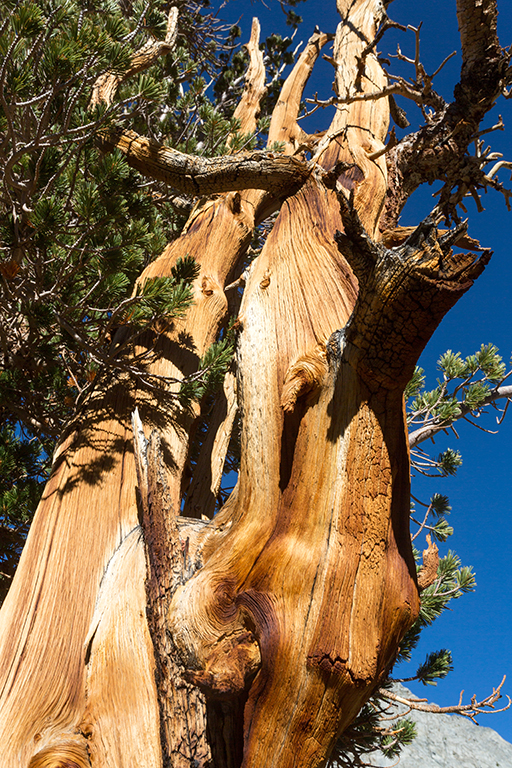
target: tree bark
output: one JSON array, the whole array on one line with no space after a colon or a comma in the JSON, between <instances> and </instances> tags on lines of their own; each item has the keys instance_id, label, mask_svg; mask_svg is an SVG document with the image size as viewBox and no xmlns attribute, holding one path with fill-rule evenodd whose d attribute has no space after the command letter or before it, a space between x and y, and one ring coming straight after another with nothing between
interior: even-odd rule
<instances>
[{"instance_id":1,"label":"tree bark","mask_svg":"<svg viewBox=\"0 0 512 768\"><path fill-rule=\"evenodd\" d=\"M129 165L154 179L162 181L182 192L196 196L208 196L216 193L236 190L255 189L267 190L277 195L285 195L295 187L300 187L309 174L310 170L309 164L295 157L283 157L274 153L253 152L241 153L235 157L227 156L212 158L193 157L156 143L131 131L111 130L100 133L97 142L99 147L106 150L118 149L125 155Z\"/></svg>"}]
</instances>

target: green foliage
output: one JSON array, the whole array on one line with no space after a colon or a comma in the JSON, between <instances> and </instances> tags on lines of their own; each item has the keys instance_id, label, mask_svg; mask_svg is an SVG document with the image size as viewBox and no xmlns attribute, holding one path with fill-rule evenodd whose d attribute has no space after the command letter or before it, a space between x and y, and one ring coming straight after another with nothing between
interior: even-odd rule
<instances>
[{"instance_id":1,"label":"green foliage","mask_svg":"<svg viewBox=\"0 0 512 768\"><path fill-rule=\"evenodd\" d=\"M451 508L448 497L445 495L436 493L431 497L430 507L432 514L438 517L445 515L450 514Z\"/></svg>"},{"instance_id":2,"label":"green foliage","mask_svg":"<svg viewBox=\"0 0 512 768\"><path fill-rule=\"evenodd\" d=\"M48 476L49 468L48 456L41 441L22 434L9 424L3 424L0 428L0 601L4 598L15 570L34 510L37 505Z\"/></svg>"},{"instance_id":3,"label":"green foliage","mask_svg":"<svg viewBox=\"0 0 512 768\"><path fill-rule=\"evenodd\" d=\"M183 380L180 387L179 398L183 405L187 405L193 401L198 401L213 393L221 386L226 372L233 358L234 346L233 334L229 333L222 339L210 345L199 362L197 373Z\"/></svg>"},{"instance_id":4,"label":"green foliage","mask_svg":"<svg viewBox=\"0 0 512 768\"><path fill-rule=\"evenodd\" d=\"M434 539L440 542L445 542L449 536L453 535L453 529L448 523L445 516L450 514L451 510L448 497L439 493L435 493L431 498L429 505L421 504L428 508L423 520L418 520L416 516L416 511L414 501L411 505L411 521L419 526L419 530L413 535L413 542L424 529L430 532Z\"/></svg>"},{"instance_id":5,"label":"green foliage","mask_svg":"<svg viewBox=\"0 0 512 768\"><path fill-rule=\"evenodd\" d=\"M453 535L454 530L452 526L443 518L441 518L432 526L431 531L435 540L439 542L445 542L449 537Z\"/></svg>"},{"instance_id":6,"label":"green foliage","mask_svg":"<svg viewBox=\"0 0 512 768\"><path fill-rule=\"evenodd\" d=\"M437 461L439 472L444 476L455 475L457 470L462 464L462 458L459 451L448 448L437 456Z\"/></svg>"},{"instance_id":7,"label":"green foliage","mask_svg":"<svg viewBox=\"0 0 512 768\"><path fill-rule=\"evenodd\" d=\"M286 66L293 64L294 59L292 46L293 44L293 36L289 36L283 37L278 34L271 34L265 41L263 45L264 55L264 61L269 78L266 95L262 101L262 115L271 114L276 103L284 80L283 74Z\"/></svg>"},{"instance_id":8,"label":"green foliage","mask_svg":"<svg viewBox=\"0 0 512 768\"><path fill-rule=\"evenodd\" d=\"M173 277L155 277L147 280L137 287L136 296L139 300L131 306L127 320L133 325L142 328L153 322L157 318L183 317L192 300L192 289L189 281L182 280L177 282Z\"/></svg>"},{"instance_id":9,"label":"green foliage","mask_svg":"<svg viewBox=\"0 0 512 768\"><path fill-rule=\"evenodd\" d=\"M419 666L416 673L416 679L426 685L436 685L438 679L442 679L453 670L452 659L450 651L446 649L441 650L430 653L427 656L424 663Z\"/></svg>"},{"instance_id":10,"label":"green foliage","mask_svg":"<svg viewBox=\"0 0 512 768\"><path fill-rule=\"evenodd\" d=\"M449 350L439 358L438 365L439 369L442 370L447 380L450 380L454 378L465 377L467 374L467 364L461 359L459 351L455 354L450 350Z\"/></svg>"},{"instance_id":11,"label":"green foliage","mask_svg":"<svg viewBox=\"0 0 512 768\"><path fill-rule=\"evenodd\" d=\"M415 723L410 718L400 718L394 722L393 732L385 735L382 739L380 747L385 757L390 758L399 754L401 749L404 745L410 744L414 739L416 735Z\"/></svg>"},{"instance_id":12,"label":"green foliage","mask_svg":"<svg viewBox=\"0 0 512 768\"><path fill-rule=\"evenodd\" d=\"M491 404L496 407L494 403L500 383L508 376L505 365L495 346L491 344L483 345L475 354L462 358L460 353L449 350L438 358L438 368L442 374L433 390L425 390L425 375L422 369L416 368L414 375L405 390L408 423L411 433L419 435L419 442L426 436L434 436L437 432L446 431L459 419L470 421L470 416L480 416L485 406ZM432 476L432 470L444 476L454 475L462 462L459 452L448 448L435 458L430 457L420 449L413 447L412 454L412 467L423 475Z\"/></svg>"},{"instance_id":13,"label":"green foliage","mask_svg":"<svg viewBox=\"0 0 512 768\"><path fill-rule=\"evenodd\" d=\"M419 617L413 626L403 638L397 658L397 662L410 660L412 651L417 645L421 631L433 623L449 605L453 599L457 599L465 593L474 591L476 584L475 577L471 567L461 565L460 558L450 550L444 557L440 558L438 570L438 577L434 583L422 591ZM406 680L419 679L419 670L415 676ZM420 554L415 552L418 560Z\"/></svg>"},{"instance_id":14,"label":"green foliage","mask_svg":"<svg viewBox=\"0 0 512 768\"><path fill-rule=\"evenodd\" d=\"M405 400L407 401L412 398L416 398L425 385L425 377L424 370L416 365L413 376L406 386L404 393Z\"/></svg>"},{"instance_id":15,"label":"green foliage","mask_svg":"<svg viewBox=\"0 0 512 768\"><path fill-rule=\"evenodd\" d=\"M438 368L443 375L435 389L428 391L424 389L425 380L423 370L418 368L406 389L406 400L414 398L413 402L408 404L408 418L410 426L419 424L426 425L431 424L439 428L446 428L461 416L480 411L493 387L499 384L506 377L506 367L496 347L491 344L482 344L480 350L463 359L459 352L455 353L449 350L438 359Z\"/></svg>"},{"instance_id":16,"label":"green foliage","mask_svg":"<svg viewBox=\"0 0 512 768\"><path fill-rule=\"evenodd\" d=\"M406 399L408 403L408 420L411 431L431 430L425 434L430 435L448 428L461 418L467 418L468 414L480 414L484 405L491 401L493 391L507 375L506 368L495 345L481 345L479 352L464 358L450 350L439 357L438 368L442 375L434 390L426 390L424 371L417 368L413 378L406 389ZM450 601L475 588L475 578L471 568L460 564L460 559L450 550L440 561L437 580L422 592L420 616L416 622L403 639L397 661L410 661L412 651L418 643L421 631L432 623L449 606ZM459 451L447 448L433 458L420 448L414 447L411 456L413 469L426 476L452 476L463 462ZM446 520L446 515L451 512L447 496L435 493L427 507L427 513L423 520L417 518L414 506L411 517L420 527L414 538L425 528L439 542L445 542L453 533L453 529ZM434 684L435 680L447 674L451 668L451 659L449 651L443 650L429 655L413 677L405 680L420 680L426 684ZM416 557L419 564L419 553L415 552Z\"/></svg>"},{"instance_id":17,"label":"green foliage","mask_svg":"<svg viewBox=\"0 0 512 768\"><path fill-rule=\"evenodd\" d=\"M93 145L94 132L129 113L134 124L160 108L155 102L168 98L157 69L127 80L111 107L88 108L93 86L106 71L125 72L133 54L152 37L165 35L166 13L164 2L136 3L128 15L122 5L109 0L86 4L77 0L35 0L7 4L0 31L0 51L4 62L0 75L0 120L2 132L0 209L0 321L1 325L0 404L2 411L42 436L56 437L73 412L78 395L89 388L94 374L106 361L113 331L120 318L119 305L130 296L136 277L179 228L180 222L167 204L155 204L151 189L117 152L103 157ZM143 317L162 313L168 316L174 307L181 312L187 292L176 288L137 300Z\"/></svg>"},{"instance_id":18,"label":"green foliage","mask_svg":"<svg viewBox=\"0 0 512 768\"><path fill-rule=\"evenodd\" d=\"M365 756L372 752L380 750L386 758L396 757L404 746L411 743L417 734L414 721L407 717L393 717L390 713L390 705L377 693L361 710L351 725L340 737L335 747L330 764L342 768L369 765L365 761ZM390 686L385 683L381 688L385 689Z\"/></svg>"}]
</instances>

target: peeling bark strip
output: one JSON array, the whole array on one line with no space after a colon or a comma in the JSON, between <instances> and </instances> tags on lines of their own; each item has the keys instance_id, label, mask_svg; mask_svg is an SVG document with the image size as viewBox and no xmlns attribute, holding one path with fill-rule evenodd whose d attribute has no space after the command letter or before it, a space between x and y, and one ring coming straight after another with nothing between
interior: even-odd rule
<instances>
[{"instance_id":1,"label":"peeling bark strip","mask_svg":"<svg viewBox=\"0 0 512 768\"><path fill-rule=\"evenodd\" d=\"M310 174L312 166L299 158L261 152L256 152L210 158L205 158L190 156L173 149L158 144L133 132L112 129L99 132L97 140L98 146L105 150L119 149L126 157L128 164L145 175L166 183L184 193L200 196L206 196L227 191L255 189L266 190L277 196L289 194L303 183Z\"/></svg>"},{"instance_id":2,"label":"peeling bark strip","mask_svg":"<svg viewBox=\"0 0 512 768\"><path fill-rule=\"evenodd\" d=\"M198 690L186 681L170 636L166 630L166 618L172 596L191 571L190 554L187 538L182 546L177 521L168 490L162 457L160 436L157 431L153 431L147 444L138 412L133 413L134 449L142 514L142 523L148 567L146 583L148 621L155 651L156 673L156 684L159 704L163 762L164 768L188 768L192 765L205 766L212 758L206 735L206 710L204 698Z\"/></svg>"}]
</instances>

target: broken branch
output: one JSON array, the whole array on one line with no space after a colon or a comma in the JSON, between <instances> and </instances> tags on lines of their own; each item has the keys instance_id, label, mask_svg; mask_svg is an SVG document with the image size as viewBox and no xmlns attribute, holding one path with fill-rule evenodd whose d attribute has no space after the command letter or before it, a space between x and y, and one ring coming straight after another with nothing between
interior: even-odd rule
<instances>
[{"instance_id":1,"label":"broken branch","mask_svg":"<svg viewBox=\"0 0 512 768\"><path fill-rule=\"evenodd\" d=\"M507 696L508 701L507 705L499 709L494 708L495 702L502 698L501 690L506 678L505 675L499 686L493 690L491 694L479 702L476 700L476 696L473 696L470 704L462 705L462 691L458 705L441 707L435 704L429 704L424 700L407 698L381 688L378 693L380 697L386 700L402 704L414 710L432 713L457 714L467 717L475 722L476 715L502 712L510 708L512 702L511 698Z\"/></svg>"}]
</instances>

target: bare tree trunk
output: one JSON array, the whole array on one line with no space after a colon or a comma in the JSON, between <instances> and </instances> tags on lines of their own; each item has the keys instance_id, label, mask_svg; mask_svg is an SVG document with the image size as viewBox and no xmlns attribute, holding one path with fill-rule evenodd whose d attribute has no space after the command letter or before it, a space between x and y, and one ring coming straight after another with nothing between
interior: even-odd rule
<instances>
[{"instance_id":1,"label":"bare tree trunk","mask_svg":"<svg viewBox=\"0 0 512 768\"><path fill-rule=\"evenodd\" d=\"M238 485L221 511L207 524L179 519L184 474L199 408L184 409L164 393L157 396L122 378L91 398L58 449L51 478L35 518L13 585L3 607L0 631L0 741L4 768L204 766L219 768L319 768L326 763L337 735L350 723L393 662L401 638L418 614L419 599L409 534L409 458L403 414L403 388L420 353L439 321L482 270L486 259L450 255L451 236L441 237L429 220L393 251L381 245L380 227L394 218L398 205L391 197L383 148L388 126L389 100L358 101L340 108L324 138L311 140L296 125L302 90L326 35L314 34L286 83L273 115L268 143L285 141L285 158L215 163L199 168L128 133L102 137L106 146L118 145L130 162L150 175L172 173L173 184L219 193L195 208L182 234L139 278L167 275L180 256L192 255L200 266L192 308L158 341L160 353L150 372L175 378L192 373L227 317L226 284L239 270L256 224L280 207L276 223L248 278L238 321L237 382L242 448ZM383 13L379 0L337 0L342 21L335 37L336 85L340 97L382 89L387 82L371 45ZM251 61L246 92L238 113L246 132L252 130L264 87L256 25L249 46ZM166 469L160 468L153 436L147 460L139 426L138 480L132 450L131 413L137 405L145 432L158 429ZM196 518L211 508L213 468L196 484L185 509ZM290 156L308 142L317 149L311 163ZM216 461L223 461L228 445L225 435L214 444ZM393 167L393 185L404 170L403 159ZM219 415L218 430L232 422Z\"/></svg>"}]
</instances>

